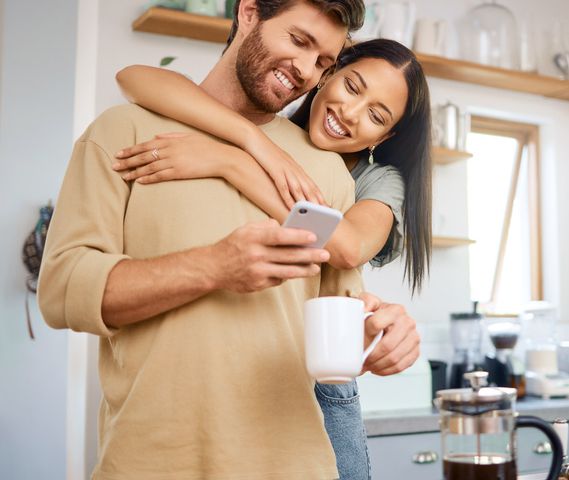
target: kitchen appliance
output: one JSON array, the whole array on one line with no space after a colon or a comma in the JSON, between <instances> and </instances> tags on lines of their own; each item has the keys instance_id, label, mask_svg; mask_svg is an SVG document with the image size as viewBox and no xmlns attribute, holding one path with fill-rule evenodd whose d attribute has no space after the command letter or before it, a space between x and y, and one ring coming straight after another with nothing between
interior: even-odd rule
<instances>
[{"instance_id":1,"label":"kitchen appliance","mask_svg":"<svg viewBox=\"0 0 569 480\"><path fill-rule=\"evenodd\" d=\"M430 409L432 405L431 388L432 388L431 371L428 361L421 357L410 367L401 373L388 376L379 376L367 373L357 378L361 407L363 412L384 411L407 409Z\"/></svg>"},{"instance_id":2,"label":"kitchen appliance","mask_svg":"<svg viewBox=\"0 0 569 480\"><path fill-rule=\"evenodd\" d=\"M430 55L444 56L445 51L445 47L447 32L447 23L443 20L439 20L427 18L422 18L417 21L415 28L415 33L413 49L417 52Z\"/></svg>"},{"instance_id":3,"label":"kitchen appliance","mask_svg":"<svg viewBox=\"0 0 569 480\"><path fill-rule=\"evenodd\" d=\"M557 312L555 307L548 302L541 301L537 302L530 302L523 312L526 334L526 388L528 394L546 398L555 397L569 397L569 373L560 371L558 365L558 349L555 337L555 330L557 319Z\"/></svg>"},{"instance_id":4,"label":"kitchen appliance","mask_svg":"<svg viewBox=\"0 0 569 480\"><path fill-rule=\"evenodd\" d=\"M519 69L519 39L516 21L511 11L494 0L488 0L470 10L461 23L461 54L464 59L487 65L509 69Z\"/></svg>"},{"instance_id":5,"label":"kitchen appliance","mask_svg":"<svg viewBox=\"0 0 569 480\"><path fill-rule=\"evenodd\" d=\"M406 1L381 1L374 4L377 18L377 26L376 37L391 39L399 42L410 48L412 44L416 13L415 3Z\"/></svg>"},{"instance_id":6,"label":"kitchen appliance","mask_svg":"<svg viewBox=\"0 0 569 480\"><path fill-rule=\"evenodd\" d=\"M455 150L464 150L466 145L466 139L467 135L470 130L470 115L466 112L461 112L459 106L450 102L444 103L446 104L434 106L432 110L433 128L433 145Z\"/></svg>"},{"instance_id":7,"label":"kitchen appliance","mask_svg":"<svg viewBox=\"0 0 569 480\"><path fill-rule=\"evenodd\" d=\"M554 62L556 66L562 73L564 79L569 79L569 51L562 52L554 54Z\"/></svg>"},{"instance_id":8,"label":"kitchen appliance","mask_svg":"<svg viewBox=\"0 0 569 480\"><path fill-rule=\"evenodd\" d=\"M436 396L436 392L447 388L447 362L438 360L433 360L429 359L428 361L431 369L432 387L432 392L431 397L433 400Z\"/></svg>"},{"instance_id":9,"label":"kitchen appliance","mask_svg":"<svg viewBox=\"0 0 569 480\"><path fill-rule=\"evenodd\" d=\"M451 340L454 350L450 369L449 388L459 388L464 386L464 374L475 370L482 369L480 348L481 344L481 327L482 315L477 312L477 302L474 302L474 307L472 312L462 313L452 313L450 316L450 328Z\"/></svg>"},{"instance_id":10,"label":"kitchen appliance","mask_svg":"<svg viewBox=\"0 0 569 480\"><path fill-rule=\"evenodd\" d=\"M553 453L547 480L556 480L562 464L562 445L559 437L551 425L538 417L528 416L518 416L515 407L516 403L516 391L512 388L487 387L487 372L478 371L465 374L466 379L471 383L471 388L445 390L437 392L435 404L439 410L442 444L443 470L444 480L486 480L491 479L516 480L516 428L531 427L541 430L549 439Z\"/></svg>"},{"instance_id":11,"label":"kitchen appliance","mask_svg":"<svg viewBox=\"0 0 569 480\"><path fill-rule=\"evenodd\" d=\"M485 324L490 339L496 350L485 355L485 367L489 374L488 379L489 383L494 386L516 388L517 392L518 398L522 398L526 392L526 388L523 363L514 353L514 349L517 343L522 328L518 317L495 317L492 319L486 319Z\"/></svg>"}]
</instances>

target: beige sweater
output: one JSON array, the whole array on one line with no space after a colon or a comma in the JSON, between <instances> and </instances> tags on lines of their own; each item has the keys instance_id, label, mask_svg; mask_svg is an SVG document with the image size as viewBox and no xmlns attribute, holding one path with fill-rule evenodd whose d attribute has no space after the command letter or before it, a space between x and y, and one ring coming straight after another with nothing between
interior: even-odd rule
<instances>
[{"instance_id":1,"label":"beige sweater","mask_svg":"<svg viewBox=\"0 0 569 480\"><path fill-rule=\"evenodd\" d=\"M337 477L334 456L313 391L313 384L304 367L302 308L304 300L323 294L359 294L361 279L357 271L339 272L325 265L320 277L288 281L278 287L247 295L218 290L196 301L146 321L116 330L106 327L101 318L101 303L107 276L117 262L125 258L146 258L214 243L244 223L266 219L266 215L222 179L175 181L151 185L127 184L111 168L114 151L152 138L156 133L191 130L180 124L131 105L112 108L95 120L75 146L50 227L40 278L39 305L46 321L50 326L93 333L100 336L99 372L103 394L99 422L100 443L99 461L92 478L99 480L170 480L191 479L288 480L329 479ZM344 211L353 203L353 182L338 155L320 151L311 146L304 132L279 116L262 128L272 139L295 157L315 180L332 206Z\"/></svg>"}]
</instances>

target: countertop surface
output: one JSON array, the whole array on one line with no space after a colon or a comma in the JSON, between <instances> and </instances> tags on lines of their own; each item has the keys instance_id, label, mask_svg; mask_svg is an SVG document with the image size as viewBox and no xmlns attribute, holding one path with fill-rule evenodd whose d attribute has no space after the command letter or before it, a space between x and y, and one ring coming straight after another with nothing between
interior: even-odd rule
<instances>
[{"instance_id":1,"label":"countertop surface","mask_svg":"<svg viewBox=\"0 0 569 480\"><path fill-rule=\"evenodd\" d=\"M406 410L398 410L379 412L364 412L363 416L368 436L376 436L435 432L439 430L439 415L437 410L433 408L428 409ZM528 397L517 401L517 411L524 415L536 415L548 421L552 421L557 418L569 418L569 399L552 399L546 400L534 397Z\"/></svg>"}]
</instances>

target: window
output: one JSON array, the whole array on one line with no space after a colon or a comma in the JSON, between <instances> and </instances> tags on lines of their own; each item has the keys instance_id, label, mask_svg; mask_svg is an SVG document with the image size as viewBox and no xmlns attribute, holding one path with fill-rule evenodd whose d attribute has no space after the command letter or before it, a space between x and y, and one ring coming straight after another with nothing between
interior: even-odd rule
<instances>
[{"instance_id":1,"label":"window","mask_svg":"<svg viewBox=\"0 0 569 480\"><path fill-rule=\"evenodd\" d=\"M474 155L468 164L468 212L469 236L477 242L470 247L470 274L471 298L489 304L488 309L495 312L516 312L529 301L542 299L539 186L538 131L536 126L473 116L471 131L468 136L466 149Z\"/></svg>"}]
</instances>

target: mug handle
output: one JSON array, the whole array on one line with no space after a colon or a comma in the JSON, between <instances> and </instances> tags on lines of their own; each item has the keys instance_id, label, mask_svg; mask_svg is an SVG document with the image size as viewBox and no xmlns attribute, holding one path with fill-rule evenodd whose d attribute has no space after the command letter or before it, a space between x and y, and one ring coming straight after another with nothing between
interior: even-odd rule
<instances>
[{"instance_id":1,"label":"mug handle","mask_svg":"<svg viewBox=\"0 0 569 480\"><path fill-rule=\"evenodd\" d=\"M371 343L365 350L363 353L362 360L362 365L366 360L369 355L377 345L381 339L383 335L383 330L382 330L375 336ZM364 320L368 318L370 316L374 314L374 312L368 312L364 314Z\"/></svg>"},{"instance_id":2,"label":"mug handle","mask_svg":"<svg viewBox=\"0 0 569 480\"><path fill-rule=\"evenodd\" d=\"M548 438L552 446L553 454L549 472L546 480L557 480L559 472L561 468L563 459L563 448L559 436L549 423L538 417L527 415L529 416L520 416L516 418L516 429L520 427L532 427L541 430Z\"/></svg>"}]
</instances>

